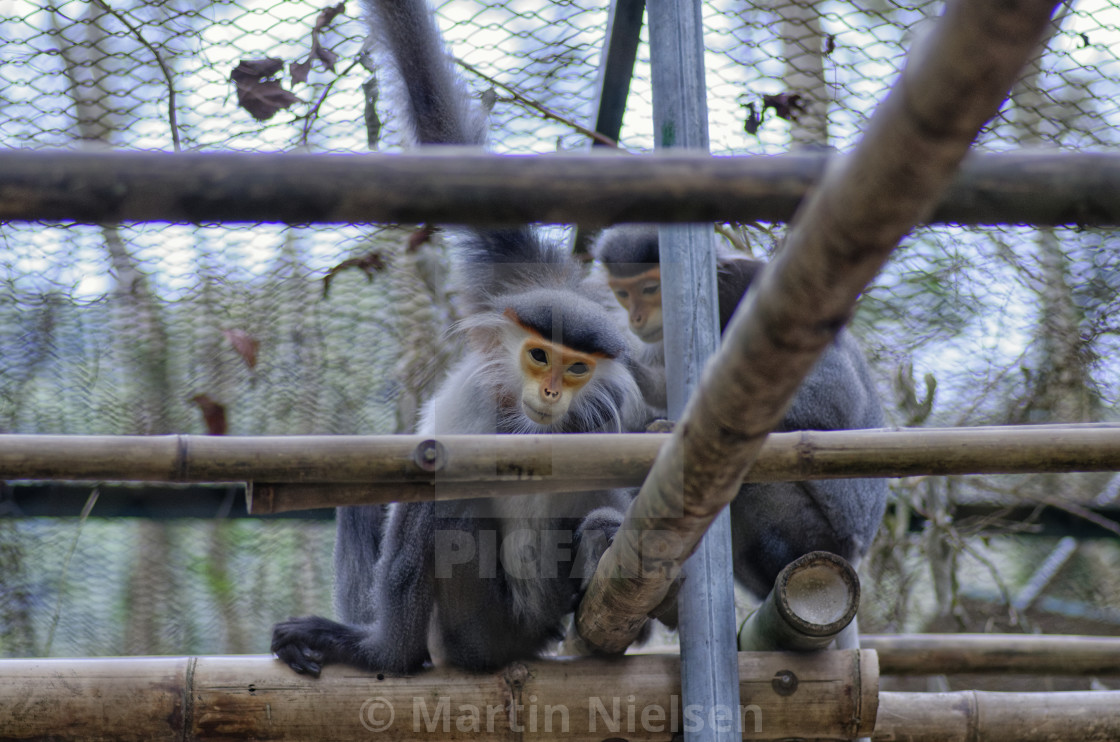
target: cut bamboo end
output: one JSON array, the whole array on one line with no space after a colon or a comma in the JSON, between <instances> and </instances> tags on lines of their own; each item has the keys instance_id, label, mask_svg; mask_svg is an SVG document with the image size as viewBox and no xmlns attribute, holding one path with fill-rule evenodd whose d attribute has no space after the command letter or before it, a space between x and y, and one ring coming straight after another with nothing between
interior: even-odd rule
<instances>
[{"instance_id":1,"label":"cut bamboo end","mask_svg":"<svg viewBox=\"0 0 1120 742\"><path fill-rule=\"evenodd\" d=\"M788 565L780 572L771 592L756 611L743 622L739 633L738 646L743 651L791 650L808 651L826 648L844 628L850 624L858 609L860 593L859 580L856 571L846 560L830 552L819 551L804 555Z\"/></svg>"}]
</instances>

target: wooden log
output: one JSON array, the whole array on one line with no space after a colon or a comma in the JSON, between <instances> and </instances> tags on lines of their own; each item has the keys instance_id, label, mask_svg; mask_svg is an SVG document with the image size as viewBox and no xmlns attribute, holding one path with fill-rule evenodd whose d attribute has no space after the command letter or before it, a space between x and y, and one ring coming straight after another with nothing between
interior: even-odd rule
<instances>
[{"instance_id":1,"label":"wooden log","mask_svg":"<svg viewBox=\"0 0 1120 742\"><path fill-rule=\"evenodd\" d=\"M519 224L534 222L577 222L589 226L625 222L786 221L818 180L827 162L822 155L788 154L779 156L717 157L681 152L623 156L601 152L539 156L505 156L442 148L399 155L364 155L34 151L0 151L0 220L48 219L98 223L120 221L337 223L352 222ZM1028 151L969 156L929 221L967 224L1120 225L1120 154Z\"/></svg>"},{"instance_id":2,"label":"wooden log","mask_svg":"<svg viewBox=\"0 0 1120 742\"><path fill-rule=\"evenodd\" d=\"M1114 742L1120 738L1120 691L1095 692L1003 693L997 692L962 691L947 693L881 693L878 719L872 739L887 742L1057 742Z\"/></svg>"},{"instance_id":3,"label":"wooden log","mask_svg":"<svg viewBox=\"0 0 1120 742\"><path fill-rule=\"evenodd\" d=\"M1069 676L1120 676L1120 637L1048 635L994 634L900 634L896 635L861 635L861 647L878 651L881 672L885 675L928 675L978 673L985 674L1027 674Z\"/></svg>"},{"instance_id":4,"label":"wooden log","mask_svg":"<svg viewBox=\"0 0 1120 742\"><path fill-rule=\"evenodd\" d=\"M742 651L790 650L795 651L821 650L827 647L855 616L859 605L860 585L856 571L845 559L828 552L819 551L803 555L786 566L778 575L773 588L761 604L741 625L738 636L738 648Z\"/></svg>"},{"instance_id":5,"label":"wooden log","mask_svg":"<svg viewBox=\"0 0 1120 742\"><path fill-rule=\"evenodd\" d=\"M610 738L668 741L685 726L742 724L749 738L818 737L846 738L871 732L876 714L878 689L875 653L855 650L814 654L740 653L742 708L703 719L681 702L678 656L632 656L614 659L545 660L516 664L489 676L448 669L431 670L407 678L367 674L341 665L327 666L318 680L298 675L276 659L265 657L226 657L0 660L0 736L7 740L79 740L83 742L145 740L368 740L374 735L383 740L535 740L558 739L597 742Z\"/></svg>"}]
</instances>

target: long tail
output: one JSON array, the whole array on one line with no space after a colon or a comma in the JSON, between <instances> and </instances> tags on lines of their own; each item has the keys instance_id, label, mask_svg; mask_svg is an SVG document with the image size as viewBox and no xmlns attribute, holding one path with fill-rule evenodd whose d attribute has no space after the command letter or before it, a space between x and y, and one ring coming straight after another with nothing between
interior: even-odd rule
<instances>
[{"instance_id":1,"label":"long tail","mask_svg":"<svg viewBox=\"0 0 1120 742\"><path fill-rule=\"evenodd\" d=\"M478 106L471 101L461 80L454 69L426 0L365 0L368 20L374 37L380 40L397 71L407 104L408 121L419 144L481 145L485 140L485 117Z\"/></svg>"},{"instance_id":2,"label":"long tail","mask_svg":"<svg viewBox=\"0 0 1120 742\"><path fill-rule=\"evenodd\" d=\"M406 119L419 144L481 145L485 138L485 117L466 91L465 86L450 60L426 0L364 0L371 29L396 71ZM503 229L476 229L457 245L461 263L459 274L462 294L477 308L485 308L489 299L495 294L534 287L571 288L577 285L581 275L579 266L561 246L541 239L532 229L522 227Z\"/></svg>"}]
</instances>

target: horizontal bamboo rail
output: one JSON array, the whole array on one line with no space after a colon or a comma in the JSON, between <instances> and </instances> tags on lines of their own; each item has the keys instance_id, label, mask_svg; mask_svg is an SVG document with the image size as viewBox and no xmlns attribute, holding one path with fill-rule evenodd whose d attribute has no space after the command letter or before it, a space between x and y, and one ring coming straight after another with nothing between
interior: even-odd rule
<instances>
[{"instance_id":1,"label":"horizontal bamboo rail","mask_svg":"<svg viewBox=\"0 0 1120 742\"><path fill-rule=\"evenodd\" d=\"M878 651L882 675L996 674L1001 675L1120 676L1120 637L1004 634L925 634L871 635L861 635L861 647Z\"/></svg>"},{"instance_id":2,"label":"horizontal bamboo rail","mask_svg":"<svg viewBox=\"0 0 1120 742\"><path fill-rule=\"evenodd\" d=\"M576 222L589 226L624 222L787 221L824 169L824 155L717 157L679 152L628 156L604 152L535 156L503 156L441 147L439 151L391 155L348 155L35 151L0 150L0 220L71 220L90 223L125 221L333 223L354 222L521 224L532 222ZM1026 151L968 156L929 221L969 224L1120 225L1120 154Z\"/></svg>"},{"instance_id":3,"label":"horizontal bamboo rail","mask_svg":"<svg viewBox=\"0 0 1120 742\"><path fill-rule=\"evenodd\" d=\"M641 485L667 435L661 434L590 435L456 436L295 436L285 437L0 435L0 479L108 481L215 482L254 481L253 512L262 513L360 503L584 490ZM796 480L855 477L1120 470L1120 426L1100 424L775 433L768 438L746 481Z\"/></svg>"},{"instance_id":4,"label":"horizontal bamboo rail","mask_svg":"<svg viewBox=\"0 0 1120 742\"><path fill-rule=\"evenodd\" d=\"M881 693L878 719L872 740L886 742L1043 742L1105 742L1120 739L1120 691L1021 693L961 691L946 693Z\"/></svg>"},{"instance_id":5,"label":"horizontal bamboo rail","mask_svg":"<svg viewBox=\"0 0 1120 742\"><path fill-rule=\"evenodd\" d=\"M5 739L97 742L141 740L367 740L376 735L379 739L488 740L668 740L685 723L704 723L680 708L679 663L677 656L633 655L614 659L544 660L512 666L495 675L472 675L448 669L431 670L408 678L371 675L337 665L326 667L318 680L295 674L277 660L263 656L163 657L96 659L0 659L0 729ZM1114 740L1120 737L1120 692L1000 693L967 691L951 693L878 693L875 653L866 649L806 654L748 652L739 654L744 738L849 737L874 730L873 739L924 742ZM1024 645L1063 637L1014 637ZM889 668L893 649L886 649L880 662ZM970 638L947 634L946 643ZM1010 671L1020 672L1025 666L1016 661Z\"/></svg>"},{"instance_id":6,"label":"horizontal bamboo rail","mask_svg":"<svg viewBox=\"0 0 1120 742\"><path fill-rule=\"evenodd\" d=\"M6 739L96 742L142 740L416 740L569 740L597 742L610 738L668 741L683 724L733 724L741 718L748 738L849 738L871 732L876 714L878 679L874 652L851 650L823 654L743 653L739 657L743 707L711 720L680 704L679 657L639 655L613 659L545 660L512 665L496 675L474 675L451 669L430 670L407 678L373 675L338 665L327 666L318 680L296 674L278 660L261 656L158 658L0 660L0 737Z\"/></svg>"}]
</instances>

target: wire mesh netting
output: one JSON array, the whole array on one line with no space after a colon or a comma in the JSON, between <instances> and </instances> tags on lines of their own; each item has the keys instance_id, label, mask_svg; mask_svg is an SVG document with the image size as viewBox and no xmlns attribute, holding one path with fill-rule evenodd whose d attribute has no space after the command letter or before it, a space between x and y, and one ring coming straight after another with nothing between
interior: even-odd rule
<instances>
[{"instance_id":1,"label":"wire mesh netting","mask_svg":"<svg viewBox=\"0 0 1120 742\"><path fill-rule=\"evenodd\" d=\"M443 335L456 317L442 236L419 240L413 228L364 225L325 228L260 225L8 223L0 226L0 432L88 434L366 434L406 432L457 347ZM405 140L396 123L392 81L380 71L356 3L331 8L300 2L65 2L49 5L7 0L1 24L0 145L10 148L105 147L146 150L363 152L400 150ZM855 327L869 352L892 422L904 425L1108 420L1115 417L1120 254L1114 233L1098 229L964 228L919 228L866 295ZM265 651L269 622L297 612L329 613L329 523L103 521L95 508L82 528L73 518L0 520L0 655ZM704 3L711 147L718 154L775 154L802 147L849 149L942 4L717 1ZM969 531L947 517L958 499L1107 506L1117 497L1109 476L1070 479L993 478L899 484L899 513L921 512L933 525L918 533L890 521L868 565L868 628L922 628L944 615L1014 617L1003 604L1054 541L978 537L1010 526L986 521ZM437 8L439 22L472 92L491 105L491 148L499 152L530 153L586 149L598 91L597 72L609 11L607 3L450 0ZM1115 151L1120 134L1120 3L1095 0L1060 7L1048 43L977 143L987 151L1039 146ZM1117 556L1114 543L1087 544L1066 568L1067 585L1086 584L1062 600L1092 609L1092 628L1116 632L1120 589L1101 567ZM652 149L648 48L644 33L619 144L633 152ZM782 224L721 225L729 247L765 257L777 249Z\"/></svg>"},{"instance_id":2,"label":"wire mesh netting","mask_svg":"<svg viewBox=\"0 0 1120 742\"><path fill-rule=\"evenodd\" d=\"M176 135L185 150L277 151L304 147L318 151L354 152L365 148L370 137L362 119L372 64L363 52L365 28L354 3L312 37L320 5L242 2L109 4L70 2L47 6L12 0L2 27L6 38L0 135L8 147L57 147L83 140L139 149L170 149ZM910 48L940 11L941 4L776 2L756 5L728 1L705 3L711 146L716 153L777 153L796 141L845 149L858 137L863 122L890 86ZM527 99L559 114L563 121L542 120L540 111L498 89L499 103L493 108L493 147L505 151L536 152L584 147L587 141L565 122L586 124L594 107L598 63L608 12L607 4L513 2L500 5L458 0L439 4L438 17L453 54L472 68L466 80L479 93L498 85L512 86ZM1032 141L1076 148L1115 146L1120 107L1112 88L1120 74L1116 37L1120 28L1120 8L1105 0L1061 7L1046 48L981 140L981 146L1002 150ZM291 108L263 123L237 106L238 94L229 77L240 61L266 59L296 64L314 60L305 82L294 82L288 69L277 69L271 77L292 94ZM632 150L650 148L648 50L644 37L621 143ZM754 135L744 131L752 104L761 115L765 96L798 95L795 124L783 120L790 110L772 106ZM338 59L326 70L319 48ZM394 141L391 124L382 147Z\"/></svg>"}]
</instances>

